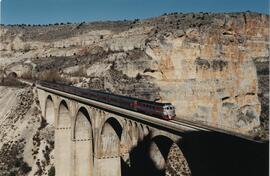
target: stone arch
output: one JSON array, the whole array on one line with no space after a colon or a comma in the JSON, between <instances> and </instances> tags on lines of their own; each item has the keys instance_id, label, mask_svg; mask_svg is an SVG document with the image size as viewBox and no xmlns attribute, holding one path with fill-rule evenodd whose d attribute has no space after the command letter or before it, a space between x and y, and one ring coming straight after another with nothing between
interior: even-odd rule
<instances>
[{"instance_id":1,"label":"stone arch","mask_svg":"<svg viewBox=\"0 0 270 176\"><path fill-rule=\"evenodd\" d=\"M58 114L56 124L57 128L71 128L71 124L72 124L70 108L69 108L67 103L66 100L61 100L58 107Z\"/></svg>"},{"instance_id":2,"label":"stone arch","mask_svg":"<svg viewBox=\"0 0 270 176\"><path fill-rule=\"evenodd\" d=\"M131 127L132 125L132 124L131 120L125 120L125 125Z\"/></svg>"},{"instance_id":3,"label":"stone arch","mask_svg":"<svg viewBox=\"0 0 270 176\"><path fill-rule=\"evenodd\" d=\"M147 136L150 132L150 130L148 126L144 125L143 126L143 130L144 136Z\"/></svg>"},{"instance_id":4,"label":"stone arch","mask_svg":"<svg viewBox=\"0 0 270 176\"><path fill-rule=\"evenodd\" d=\"M156 175L186 175L191 175L191 173L187 162L180 148L174 140L166 136L162 135L158 135L154 137L151 140L149 147L149 154L154 166L156 169Z\"/></svg>"},{"instance_id":5,"label":"stone arch","mask_svg":"<svg viewBox=\"0 0 270 176\"><path fill-rule=\"evenodd\" d=\"M174 142L169 138L164 136L160 136L155 136L153 139L152 137L149 150L150 158L152 159L155 166L158 170L166 169L165 168L165 166L168 155L171 147Z\"/></svg>"},{"instance_id":6,"label":"stone arch","mask_svg":"<svg viewBox=\"0 0 270 176\"><path fill-rule=\"evenodd\" d=\"M10 72L9 74L8 72L8 77L11 78L17 78L18 76L16 72Z\"/></svg>"},{"instance_id":7,"label":"stone arch","mask_svg":"<svg viewBox=\"0 0 270 176\"><path fill-rule=\"evenodd\" d=\"M154 166L152 159L150 158L149 151L149 147L151 142L152 132L153 131L150 131L149 127L143 124L133 121L131 121L130 128L131 145L128 156L129 157L126 161L129 167L126 170L127 175L159 175L155 172L152 172L157 170Z\"/></svg>"},{"instance_id":8,"label":"stone arch","mask_svg":"<svg viewBox=\"0 0 270 176\"><path fill-rule=\"evenodd\" d=\"M132 141L132 146L135 147L138 145L139 136L139 132L138 125L136 122L132 121L131 135Z\"/></svg>"},{"instance_id":9,"label":"stone arch","mask_svg":"<svg viewBox=\"0 0 270 176\"><path fill-rule=\"evenodd\" d=\"M81 106L77 112L75 119L74 126L74 132L73 139L76 141L87 139L92 139L93 137L92 124L90 116L87 109L86 108L82 106L82 108Z\"/></svg>"},{"instance_id":10,"label":"stone arch","mask_svg":"<svg viewBox=\"0 0 270 176\"><path fill-rule=\"evenodd\" d=\"M93 163L94 157L93 152L94 154L93 141L93 130L91 122L89 113L85 107L80 107L76 115L75 119L74 128L73 132L74 132L73 138L74 150L74 171L74 175L79 176L89 176L93 175Z\"/></svg>"},{"instance_id":11,"label":"stone arch","mask_svg":"<svg viewBox=\"0 0 270 176\"><path fill-rule=\"evenodd\" d=\"M121 137L120 146L121 164L121 169L123 174L124 172L124 175L128 175L129 174L125 174L127 169L131 168L130 167L130 160L129 153L132 148L132 144L131 133L131 122L129 120L125 120Z\"/></svg>"},{"instance_id":12,"label":"stone arch","mask_svg":"<svg viewBox=\"0 0 270 176\"><path fill-rule=\"evenodd\" d=\"M51 95L48 95L46 98L45 109L45 113L44 117L46 121L49 125L53 125L55 121L55 112L54 103Z\"/></svg>"},{"instance_id":13,"label":"stone arch","mask_svg":"<svg viewBox=\"0 0 270 176\"><path fill-rule=\"evenodd\" d=\"M57 175L64 175L68 176L71 172L72 158L71 151L72 153L71 132L71 114L68 106L65 100L61 100L59 104L58 109L57 119L55 125L56 123L55 139L56 137L55 146L55 151L56 149L55 156L56 160L55 161Z\"/></svg>"},{"instance_id":14,"label":"stone arch","mask_svg":"<svg viewBox=\"0 0 270 176\"><path fill-rule=\"evenodd\" d=\"M125 120L121 137L120 146L120 152L123 157L123 154L127 154L131 149L133 147L132 144L131 132L132 128L132 122L129 120Z\"/></svg>"},{"instance_id":15,"label":"stone arch","mask_svg":"<svg viewBox=\"0 0 270 176\"><path fill-rule=\"evenodd\" d=\"M138 136L140 142L141 141L143 140L145 135L144 132L144 128L143 124L139 124L138 127L139 138Z\"/></svg>"},{"instance_id":16,"label":"stone arch","mask_svg":"<svg viewBox=\"0 0 270 176\"><path fill-rule=\"evenodd\" d=\"M104 123L101 128L99 141L100 141L99 145L99 149L98 153L101 157L99 160L100 164L101 162L102 168L99 172L104 176L121 176L121 162L120 143L123 129L122 125L117 119L113 117L109 117ZM113 169L110 168L115 168Z\"/></svg>"},{"instance_id":17,"label":"stone arch","mask_svg":"<svg viewBox=\"0 0 270 176\"><path fill-rule=\"evenodd\" d=\"M104 122L104 123L101 130L101 146L103 150L101 151L105 152L109 152L107 153L102 153L102 155L108 155L112 156L112 153L116 156L120 154L120 143L123 129L121 124L116 118L110 117Z\"/></svg>"}]
</instances>

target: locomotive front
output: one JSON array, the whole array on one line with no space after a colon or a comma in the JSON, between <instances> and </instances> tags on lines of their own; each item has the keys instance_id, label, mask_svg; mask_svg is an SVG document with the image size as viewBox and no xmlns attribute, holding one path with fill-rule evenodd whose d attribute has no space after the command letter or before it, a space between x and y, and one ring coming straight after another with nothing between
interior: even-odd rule
<instances>
[{"instance_id":1,"label":"locomotive front","mask_svg":"<svg viewBox=\"0 0 270 176\"><path fill-rule=\"evenodd\" d=\"M164 118L170 120L174 119L176 115L175 112L175 107L173 105L169 104L168 104L164 106L163 107L163 114Z\"/></svg>"}]
</instances>

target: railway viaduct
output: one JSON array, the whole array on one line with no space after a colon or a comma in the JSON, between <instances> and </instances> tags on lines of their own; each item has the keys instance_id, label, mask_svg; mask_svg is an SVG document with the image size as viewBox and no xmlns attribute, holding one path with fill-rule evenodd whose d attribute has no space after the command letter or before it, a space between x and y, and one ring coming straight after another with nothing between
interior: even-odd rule
<instances>
[{"instance_id":1,"label":"railway viaduct","mask_svg":"<svg viewBox=\"0 0 270 176\"><path fill-rule=\"evenodd\" d=\"M43 116L46 120L48 124L53 126L55 130L55 158L56 176L113 176L128 175L122 172L131 169L134 173L134 167L144 168L147 162L146 155L151 164L151 168L161 175L164 175L167 165L169 155L174 155L182 166L177 171L181 174L190 175L189 165L187 162L179 144L183 138L182 134L191 132L202 131L209 131L207 129L180 122L163 120L139 113L81 97L45 87L37 84L36 88ZM134 154L140 150L144 150L141 157L134 158Z\"/></svg>"}]
</instances>

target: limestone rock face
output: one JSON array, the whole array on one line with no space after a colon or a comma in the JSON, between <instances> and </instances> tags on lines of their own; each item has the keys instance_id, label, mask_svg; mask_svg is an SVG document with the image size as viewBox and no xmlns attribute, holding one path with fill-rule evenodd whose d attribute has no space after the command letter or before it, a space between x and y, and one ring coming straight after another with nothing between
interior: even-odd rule
<instances>
[{"instance_id":1,"label":"limestone rock face","mask_svg":"<svg viewBox=\"0 0 270 176\"><path fill-rule=\"evenodd\" d=\"M0 63L4 70L20 71L17 75L21 75L24 69L31 69L31 75L41 75L50 70L54 70L63 78L79 86L101 89L109 92L162 102L171 102L176 108L177 119L185 119L240 133L248 134L255 131L262 121L268 121L268 117L263 116L263 120L261 114L268 110L268 104L266 91L270 89L261 88L269 85L261 84L262 80L267 80L269 72L265 72L269 67L262 69L269 60L269 16L256 13L247 12L243 13L235 13L217 14L205 13L171 14L150 19L118 22L103 22L45 26L2 26L0 30L1 34L1 52Z\"/></svg>"},{"instance_id":2,"label":"limestone rock face","mask_svg":"<svg viewBox=\"0 0 270 176\"><path fill-rule=\"evenodd\" d=\"M255 127L260 125L259 117L261 110L261 106L257 96L258 90L258 83L256 69L253 59L257 57L269 57L269 52L267 46L268 31L266 18L262 17L247 15L241 17L231 18L225 15L225 23L221 26L215 24L198 28L191 28L186 31L185 35L174 35L174 33L165 36L161 42L157 45L150 42L146 49L146 53L157 63L152 65L152 69L162 74L150 73L148 74L156 78L154 81L161 89L160 93L161 99L171 102L177 107L176 112L179 118L186 118L224 128L234 130L247 131ZM257 23L255 19L258 19Z\"/></svg>"}]
</instances>

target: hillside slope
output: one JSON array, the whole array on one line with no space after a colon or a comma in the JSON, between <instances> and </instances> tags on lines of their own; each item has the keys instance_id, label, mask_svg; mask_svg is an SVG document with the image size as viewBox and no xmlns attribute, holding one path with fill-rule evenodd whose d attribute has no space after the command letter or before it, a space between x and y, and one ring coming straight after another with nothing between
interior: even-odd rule
<instances>
[{"instance_id":1,"label":"hillside slope","mask_svg":"<svg viewBox=\"0 0 270 176\"><path fill-rule=\"evenodd\" d=\"M5 93L5 95L0 97L1 108L0 121L0 175L16 176L19 175L23 176L26 175L30 176L34 175L39 176L44 175L48 175L48 171L52 168L54 163L53 158L54 140L53 127L48 126L42 119L39 107L35 102L37 97L33 94L32 88L29 87L23 88L0 87L1 92Z\"/></svg>"}]
</instances>

